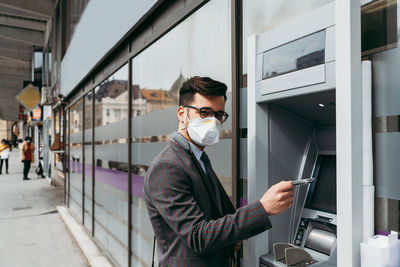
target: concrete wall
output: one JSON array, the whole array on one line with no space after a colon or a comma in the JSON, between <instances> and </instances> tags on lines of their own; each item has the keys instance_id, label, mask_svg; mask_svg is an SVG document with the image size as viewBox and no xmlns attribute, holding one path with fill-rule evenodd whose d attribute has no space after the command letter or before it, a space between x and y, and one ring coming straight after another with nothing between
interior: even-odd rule
<instances>
[{"instance_id":1,"label":"concrete wall","mask_svg":"<svg viewBox=\"0 0 400 267\"><path fill-rule=\"evenodd\" d=\"M1 120L0 121L0 140L3 139L11 139L11 127L12 123L11 121Z\"/></svg>"}]
</instances>

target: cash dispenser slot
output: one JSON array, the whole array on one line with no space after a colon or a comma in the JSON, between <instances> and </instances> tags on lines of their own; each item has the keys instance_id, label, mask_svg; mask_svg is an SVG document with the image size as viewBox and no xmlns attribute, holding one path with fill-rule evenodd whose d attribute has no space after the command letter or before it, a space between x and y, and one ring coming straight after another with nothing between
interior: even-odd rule
<instances>
[{"instance_id":1,"label":"cash dispenser slot","mask_svg":"<svg viewBox=\"0 0 400 267\"><path fill-rule=\"evenodd\" d=\"M304 247L320 252L329 256L336 242L336 225L331 224L323 221L310 219L309 222L305 241L304 242Z\"/></svg>"}]
</instances>

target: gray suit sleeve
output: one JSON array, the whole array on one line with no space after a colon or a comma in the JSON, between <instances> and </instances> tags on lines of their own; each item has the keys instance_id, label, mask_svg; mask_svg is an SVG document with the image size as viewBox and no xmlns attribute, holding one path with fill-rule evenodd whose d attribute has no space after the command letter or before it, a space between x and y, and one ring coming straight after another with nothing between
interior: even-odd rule
<instances>
[{"instance_id":1,"label":"gray suit sleeve","mask_svg":"<svg viewBox=\"0 0 400 267\"><path fill-rule=\"evenodd\" d=\"M229 214L219 219L206 221L203 213L193 196L192 187L190 180L182 169L173 162L167 161L160 161L150 169L147 175L147 181L144 188L146 197L158 211L169 226L192 250L199 254L212 252L233 244L238 241L248 238L271 228L269 219L262 205L259 201L254 202L236 210L235 214Z\"/></svg>"}]
</instances>

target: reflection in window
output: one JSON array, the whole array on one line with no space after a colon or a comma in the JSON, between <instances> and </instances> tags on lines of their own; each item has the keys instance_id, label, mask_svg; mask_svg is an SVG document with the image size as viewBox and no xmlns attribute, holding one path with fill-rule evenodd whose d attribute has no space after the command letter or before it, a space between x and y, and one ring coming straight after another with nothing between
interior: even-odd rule
<instances>
[{"instance_id":1,"label":"reflection in window","mask_svg":"<svg viewBox=\"0 0 400 267\"><path fill-rule=\"evenodd\" d=\"M71 130L70 128L71 134L81 132L83 129L82 114L83 116L82 104L81 106L82 102L81 99L78 103L71 108L70 116L71 116L70 120L75 122L74 123L71 128Z\"/></svg>"},{"instance_id":2,"label":"reflection in window","mask_svg":"<svg viewBox=\"0 0 400 267\"><path fill-rule=\"evenodd\" d=\"M92 168L92 132L93 110L93 95L92 91L89 91L84 98L85 99L84 104L85 111L84 114L84 142L83 146L84 150L85 165L84 182L84 218L84 224L86 228L90 231L92 231L92 195L92 181L93 177Z\"/></svg>"},{"instance_id":3,"label":"reflection in window","mask_svg":"<svg viewBox=\"0 0 400 267\"><path fill-rule=\"evenodd\" d=\"M125 65L95 88L95 93L94 97L95 105L95 111L94 115L95 119L94 155L95 183L95 229L94 233L95 237L108 252L112 255L119 266L127 266L127 257L128 237L126 234L127 216L128 168L128 99L128 67Z\"/></svg>"},{"instance_id":4,"label":"reflection in window","mask_svg":"<svg viewBox=\"0 0 400 267\"><path fill-rule=\"evenodd\" d=\"M325 59L325 30L318 32L269 50L263 53L263 79L265 79L284 74L290 72L307 68L324 63Z\"/></svg>"},{"instance_id":5,"label":"reflection in window","mask_svg":"<svg viewBox=\"0 0 400 267\"><path fill-rule=\"evenodd\" d=\"M363 55L369 54L395 47L397 46L399 33L398 16L397 8L398 9L397 1L379 0L366 5L361 8L361 31L362 37L361 42Z\"/></svg>"},{"instance_id":6,"label":"reflection in window","mask_svg":"<svg viewBox=\"0 0 400 267\"><path fill-rule=\"evenodd\" d=\"M217 1L210 1L157 41L132 60L132 82L131 86L132 104L132 144L131 149L132 208L132 222L131 227L132 245L131 254L132 266L151 266L151 255L153 240L153 232L143 198L143 191L144 177L150 163L165 146L169 139L169 135L177 129L178 124L176 114L180 89L187 78L194 76L208 76L216 80L226 83L230 91L231 82L231 0L219 0ZM225 156L231 152L232 140L221 140L209 153L210 157L214 159L213 164L221 182L229 194L232 188L231 165L231 158ZM230 113L230 99L228 95L227 112ZM229 131L229 124L224 125Z\"/></svg>"},{"instance_id":7,"label":"reflection in window","mask_svg":"<svg viewBox=\"0 0 400 267\"><path fill-rule=\"evenodd\" d=\"M122 79L114 79L114 75L112 77L103 82L100 86L96 88L96 126L107 124L111 124L121 120L122 119L127 119L128 115L128 109L127 105L128 97L127 82L126 78ZM127 74L125 70L120 70L125 74ZM113 116L111 116L111 110L114 112ZM118 71L115 75L119 76Z\"/></svg>"},{"instance_id":8,"label":"reflection in window","mask_svg":"<svg viewBox=\"0 0 400 267\"><path fill-rule=\"evenodd\" d=\"M179 91L185 79L181 72L177 79L173 83L171 87L167 89L163 88L149 88L145 86L141 89L140 85L132 85L133 107L133 118L144 114L153 112L158 110L162 110L177 105L178 101Z\"/></svg>"},{"instance_id":9,"label":"reflection in window","mask_svg":"<svg viewBox=\"0 0 400 267\"><path fill-rule=\"evenodd\" d=\"M71 106L69 114L70 114L70 121L74 123L70 125L70 138L69 161L70 173L69 177L70 181L70 206L71 210L81 223L82 221L82 161L83 127L83 99L79 99L75 104Z\"/></svg>"}]
</instances>

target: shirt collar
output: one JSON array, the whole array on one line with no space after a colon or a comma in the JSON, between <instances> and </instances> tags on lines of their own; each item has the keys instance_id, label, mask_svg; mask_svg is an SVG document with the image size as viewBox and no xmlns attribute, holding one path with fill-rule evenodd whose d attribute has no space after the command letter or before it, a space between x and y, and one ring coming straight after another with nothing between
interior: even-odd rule
<instances>
[{"instance_id":1,"label":"shirt collar","mask_svg":"<svg viewBox=\"0 0 400 267\"><path fill-rule=\"evenodd\" d=\"M189 141L190 142L188 142L191 149L197 160L200 162L201 155L202 155L204 151L203 151L194 144L193 143Z\"/></svg>"}]
</instances>

